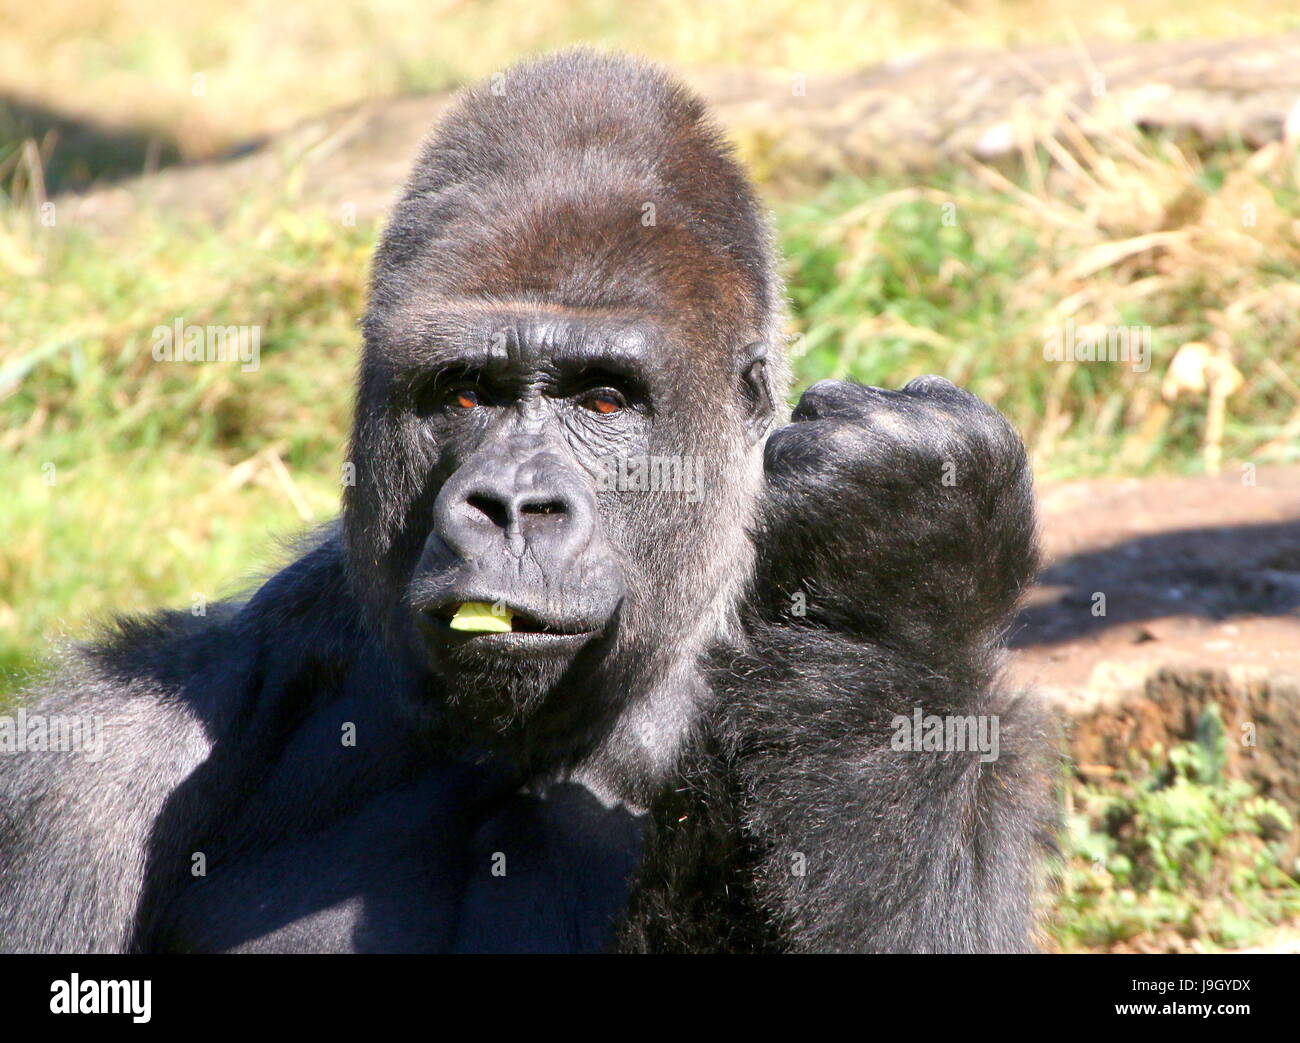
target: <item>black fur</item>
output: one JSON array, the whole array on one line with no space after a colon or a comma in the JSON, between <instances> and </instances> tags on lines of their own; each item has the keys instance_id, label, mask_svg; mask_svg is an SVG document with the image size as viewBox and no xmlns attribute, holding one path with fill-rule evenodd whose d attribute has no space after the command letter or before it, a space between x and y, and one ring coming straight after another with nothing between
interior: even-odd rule
<instances>
[{"instance_id":1,"label":"black fur","mask_svg":"<svg viewBox=\"0 0 1300 1043\"><path fill-rule=\"evenodd\" d=\"M376 255L344 517L246 602L122 623L98 644L76 651L28 712L107 721L104 756L48 752L0 755L0 951L599 951L1015 951L1031 948L1037 862L1048 828L1052 744L1030 699L998 684L1000 634L1035 567L1031 484L1022 444L999 415L945 381L925 377L896 392L827 381L810 389L781 427L787 372L779 345L781 295L763 212L696 100L651 66L579 50L521 66L464 98L426 145ZM1000 722L1000 755L894 748L895 726L918 710L927 715L990 715ZM645 458L700 461L698 494L599 484L604 460ZM446 626L457 604L498 598L515 611L511 634L466 636Z\"/></svg>"}]
</instances>

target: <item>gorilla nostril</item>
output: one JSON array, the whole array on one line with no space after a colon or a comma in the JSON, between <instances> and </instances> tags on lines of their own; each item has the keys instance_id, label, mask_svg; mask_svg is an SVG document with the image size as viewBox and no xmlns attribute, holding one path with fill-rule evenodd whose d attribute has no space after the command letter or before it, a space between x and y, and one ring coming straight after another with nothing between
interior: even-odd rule
<instances>
[{"instance_id":1,"label":"gorilla nostril","mask_svg":"<svg viewBox=\"0 0 1300 1043\"><path fill-rule=\"evenodd\" d=\"M536 502L529 502L521 505L520 510L522 514L549 515L567 514L567 506L561 500L547 500Z\"/></svg>"},{"instance_id":2,"label":"gorilla nostril","mask_svg":"<svg viewBox=\"0 0 1300 1043\"><path fill-rule=\"evenodd\" d=\"M466 498L466 503L488 518L497 527L504 529L508 527L510 519L509 512L506 504L492 496L480 494L473 494Z\"/></svg>"},{"instance_id":3,"label":"gorilla nostril","mask_svg":"<svg viewBox=\"0 0 1300 1043\"><path fill-rule=\"evenodd\" d=\"M552 516L557 518L569 514L569 506L562 498L544 495L521 498L512 498L499 496L490 492L477 492L466 497L465 502L476 514L479 525L486 519L497 529L508 530L514 525L534 525Z\"/></svg>"}]
</instances>

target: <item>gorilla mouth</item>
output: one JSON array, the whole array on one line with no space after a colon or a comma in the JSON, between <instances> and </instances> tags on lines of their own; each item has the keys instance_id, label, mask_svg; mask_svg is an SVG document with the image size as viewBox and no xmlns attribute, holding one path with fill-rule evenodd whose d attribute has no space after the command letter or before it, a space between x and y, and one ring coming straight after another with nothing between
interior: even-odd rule
<instances>
[{"instance_id":1,"label":"gorilla mouth","mask_svg":"<svg viewBox=\"0 0 1300 1043\"><path fill-rule=\"evenodd\" d=\"M570 621L547 620L522 609L509 606L510 630L496 632L454 629L451 623L461 606L472 602L468 599L456 599L427 610L422 615L423 620L440 635L467 641L507 642L512 639L533 640L589 638L597 634L603 626L592 626Z\"/></svg>"}]
</instances>

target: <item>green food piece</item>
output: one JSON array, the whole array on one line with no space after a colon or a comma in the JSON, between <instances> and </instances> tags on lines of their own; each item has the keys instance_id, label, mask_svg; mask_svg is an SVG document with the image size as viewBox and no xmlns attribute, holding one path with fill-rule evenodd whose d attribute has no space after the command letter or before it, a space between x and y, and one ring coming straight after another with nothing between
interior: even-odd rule
<instances>
[{"instance_id":1,"label":"green food piece","mask_svg":"<svg viewBox=\"0 0 1300 1043\"><path fill-rule=\"evenodd\" d=\"M491 604L479 602L462 603L449 624L452 629L471 632L498 633L512 632L512 611L504 607L496 612Z\"/></svg>"}]
</instances>

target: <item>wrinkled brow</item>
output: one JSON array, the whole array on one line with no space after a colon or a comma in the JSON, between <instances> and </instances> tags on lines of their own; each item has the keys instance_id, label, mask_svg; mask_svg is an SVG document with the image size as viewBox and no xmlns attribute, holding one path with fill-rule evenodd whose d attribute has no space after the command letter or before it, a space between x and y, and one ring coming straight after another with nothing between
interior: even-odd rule
<instances>
[{"instance_id":1,"label":"wrinkled brow","mask_svg":"<svg viewBox=\"0 0 1300 1043\"><path fill-rule=\"evenodd\" d=\"M532 304L448 308L410 318L383 340L384 364L396 370L425 370L453 365L493 368L539 363L568 368L585 364L632 372L643 371L655 364L661 338L650 323L629 316L606 313L587 313Z\"/></svg>"}]
</instances>

